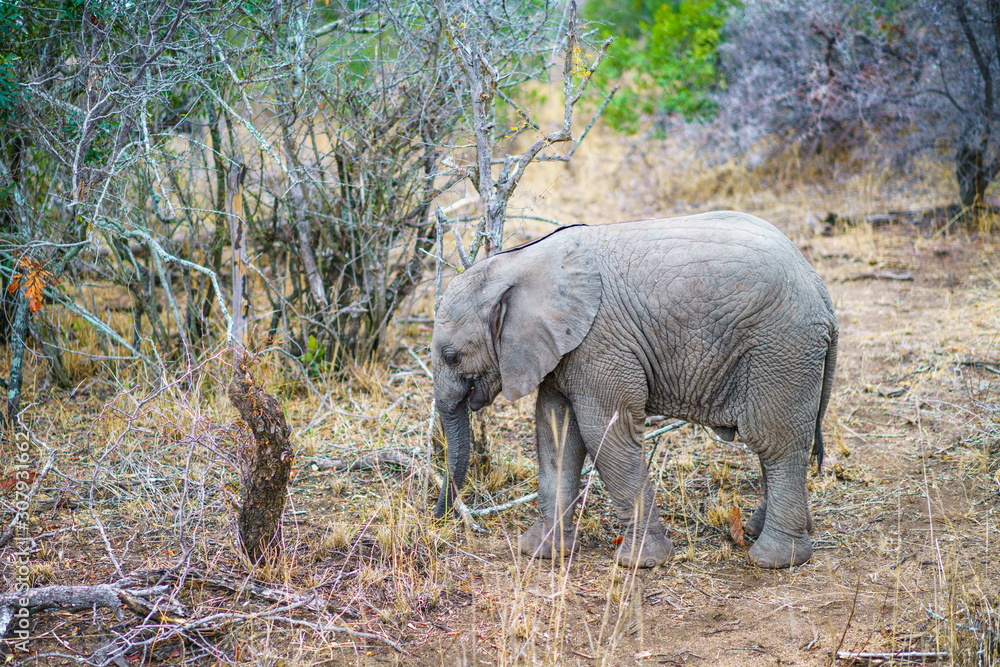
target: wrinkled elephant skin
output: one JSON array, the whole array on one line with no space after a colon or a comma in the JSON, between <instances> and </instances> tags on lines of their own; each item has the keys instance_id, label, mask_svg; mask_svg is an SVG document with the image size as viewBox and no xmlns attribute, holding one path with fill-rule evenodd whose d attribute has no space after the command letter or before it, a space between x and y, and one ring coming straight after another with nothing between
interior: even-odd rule
<instances>
[{"instance_id":1,"label":"wrinkled elephant skin","mask_svg":"<svg viewBox=\"0 0 1000 667\"><path fill-rule=\"evenodd\" d=\"M832 302L822 281L794 245L771 224L744 213L720 212L673 219L563 228L541 239L485 259L452 279L438 309L433 336L434 394L448 443L449 482L444 485L435 514L445 516L464 480L469 460L469 412L489 405L500 392L513 401L538 388L535 416L539 470L538 521L519 538L520 549L531 556L554 557L578 548L573 516L580 499L580 474L587 454L593 459L625 530L615 558L624 566L651 567L669 560L673 548L661 524L641 444L647 414L669 415L703 425L730 439L737 434L758 455L762 469L762 502L747 524L747 534L757 537L749 556L760 567L777 568L801 564L812 556L806 478L811 449L822 460L821 422L828 402L836 361L838 330Z\"/></svg>"}]
</instances>

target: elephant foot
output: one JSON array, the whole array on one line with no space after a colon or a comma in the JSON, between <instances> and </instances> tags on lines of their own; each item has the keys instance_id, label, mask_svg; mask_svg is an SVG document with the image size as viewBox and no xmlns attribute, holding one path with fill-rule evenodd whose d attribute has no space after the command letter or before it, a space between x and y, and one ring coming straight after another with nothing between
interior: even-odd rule
<instances>
[{"instance_id":1,"label":"elephant foot","mask_svg":"<svg viewBox=\"0 0 1000 667\"><path fill-rule=\"evenodd\" d=\"M766 513L766 507L762 504L754 512L749 519L743 526L743 530L745 534L751 537L756 537L760 535L763 530Z\"/></svg>"},{"instance_id":2,"label":"elephant foot","mask_svg":"<svg viewBox=\"0 0 1000 667\"><path fill-rule=\"evenodd\" d=\"M813 551L811 541L806 537L791 538L785 537L778 539L772 534L764 532L750 549L749 554L751 560L756 566L766 569L774 569L785 568L799 565L809 560Z\"/></svg>"},{"instance_id":3,"label":"elephant foot","mask_svg":"<svg viewBox=\"0 0 1000 667\"><path fill-rule=\"evenodd\" d=\"M664 535L647 532L644 536L633 534L634 538L626 538L619 546L616 552L615 557L619 565L630 569L638 567L645 568L650 568L658 566L668 561L673 555L673 546L671 540Z\"/></svg>"},{"instance_id":4,"label":"elephant foot","mask_svg":"<svg viewBox=\"0 0 1000 667\"><path fill-rule=\"evenodd\" d=\"M763 507L759 507L751 516L749 520L743 524L743 530L746 535L752 537L756 537L760 535L764 526L766 511ZM811 515L807 509L807 523L806 530L809 535L813 534L815 530L815 524Z\"/></svg>"},{"instance_id":5,"label":"elephant foot","mask_svg":"<svg viewBox=\"0 0 1000 667\"><path fill-rule=\"evenodd\" d=\"M521 553L529 556L549 559L575 552L580 548L575 528L563 532L559 536L543 519L539 519L531 527L520 536L518 541Z\"/></svg>"}]
</instances>

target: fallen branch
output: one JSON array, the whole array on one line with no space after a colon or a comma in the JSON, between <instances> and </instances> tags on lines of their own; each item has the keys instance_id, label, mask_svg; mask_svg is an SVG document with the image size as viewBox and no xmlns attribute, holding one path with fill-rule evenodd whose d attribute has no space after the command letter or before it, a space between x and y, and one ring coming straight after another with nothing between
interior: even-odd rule
<instances>
[{"instance_id":1,"label":"fallen branch","mask_svg":"<svg viewBox=\"0 0 1000 667\"><path fill-rule=\"evenodd\" d=\"M128 588L135 585L134 579L127 578L116 583L92 585L56 585L11 592L0 595L0 638L6 635L16 614L13 610L26 610L30 614L55 609L66 611L86 611L98 608L110 608L119 621L123 620L122 607L128 608L141 618L146 616L160 604L178 616L186 613L178 604L168 602L165 597L171 589L163 585L139 588ZM146 598L156 598L156 602L151 602Z\"/></svg>"},{"instance_id":2,"label":"fallen branch","mask_svg":"<svg viewBox=\"0 0 1000 667\"><path fill-rule=\"evenodd\" d=\"M332 470L350 472L376 469L385 464L392 464L404 470L409 470L423 465L423 461L418 460L413 454L397 450L380 450L362 456L352 461L340 459L319 458L312 461L311 465L321 471Z\"/></svg>"},{"instance_id":3,"label":"fallen branch","mask_svg":"<svg viewBox=\"0 0 1000 667\"><path fill-rule=\"evenodd\" d=\"M841 278L838 282L848 282L860 280L882 280L905 281L913 281L914 277L909 273L895 273L887 271L877 271L873 272L855 274Z\"/></svg>"},{"instance_id":4,"label":"fallen branch","mask_svg":"<svg viewBox=\"0 0 1000 667\"><path fill-rule=\"evenodd\" d=\"M873 661L883 662L896 661L905 661L917 663L921 663L929 661L933 662L947 660L950 655L946 652L922 652L910 651L888 652L862 652L838 651L836 655L838 660L849 660L851 665L855 662L864 661L869 663Z\"/></svg>"},{"instance_id":5,"label":"fallen branch","mask_svg":"<svg viewBox=\"0 0 1000 667\"><path fill-rule=\"evenodd\" d=\"M475 516L486 516L500 512L535 500L538 496L538 492L534 492L500 505L480 509L470 510L471 514ZM594 469L593 463L588 463L581 472L581 477L585 477L594 473ZM681 425L686 424L684 421Z\"/></svg>"},{"instance_id":6,"label":"fallen branch","mask_svg":"<svg viewBox=\"0 0 1000 667\"><path fill-rule=\"evenodd\" d=\"M471 510L471 514L478 517L489 516L489 515L499 513L508 509L534 501L537 497L538 493L534 492L500 505L481 509Z\"/></svg>"},{"instance_id":7,"label":"fallen branch","mask_svg":"<svg viewBox=\"0 0 1000 667\"><path fill-rule=\"evenodd\" d=\"M312 464L318 470L334 470L347 472L376 469L385 464L393 464L407 471L416 469L418 473L422 472L426 462L421 459L421 452L417 450L410 454L397 450L382 450L365 455L352 461L323 458L314 460ZM458 508L464 519L471 522L475 531L483 530L470 518L490 516L536 500L539 493L533 492L501 504L484 508L470 509L463 503ZM643 440L649 440L663 434L677 429L688 424L685 420L678 420L645 434ZM440 489L443 480L432 471L431 476ZM584 477L594 469L589 464L581 473Z\"/></svg>"},{"instance_id":8,"label":"fallen branch","mask_svg":"<svg viewBox=\"0 0 1000 667\"><path fill-rule=\"evenodd\" d=\"M400 653L407 653L399 644L381 635L356 631L346 627L327 624L319 624L301 620L288 618L274 618L290 625L307 627L319 633L333 632L371 641L377 641L385 644Z\"/></svg>"},{"instance_id":9,"label":"fallen branch","mask_svg":"<svg viewBox=\"0 0 1000 667\"><path fill-rule=\"evenodd\" d=\"M965 367L970 367L984 370L1000 375L1000 370L994 364L983 361L961 361L958 365Z\"/></svg>"},{"instance_id":10,"label":"fallen branch","mask_svg":"<svg viewBox=\"0 0 1000 667\"><path fill-rule=\"evenodd\" d=\"M672 431L688 424L688 421L678 420L666 426L654 430L644 435L643 439L648 440L664 433Z\"/></svg>"},{"instance_id":11,"label":"fallen branch","mask_svg":"<svg viewBox=\"0 0 1000 667\"><path fill-rule=\"evenodd\" d=\"M416 470L418 474L424 471L426 463L421 457L422 452L416 448L412 453L396 450L383 450L364 455L352 461L338 459L320 458L313 461L312 465L319 471L332 470L349 472L376 469L385 464L391 464L407 471ZM536 500L538 495L536 491L501 504L484 508L472 509L459 501L460 506L456 506L465 520L470 522L477 532L483 530L471 518L493 515ZM678 420L667 425L644 434L644 440L649 440L663 434L677 429L688 424L685 420ZM431 472L431 476L439 488L443 482L442 478ZM589 464L580 474L585 476L593 470Z\"/></svg>"},{"instance_id":12,"label":"fallen branch","mask_svg":"<svg viewBox=\"0 0 1000 667\"><path fill-rule=\"evenodd\" d=\"M937 228L948 226L963 214L963 207L953 204L918 210L897 210L865 216L839 215L830 211L820 222L823 226L822 235L832 235L835 225L847 225L867 224L873 227L879 227L897 224L909 224L921 227L932 227ZM995 213L999 210L993 206L983 206L980 211Z\"/></svg>"},{"instance_id":13,"label":"fallen branch","mask_svg":"<svg viewBox=\"0 0 1000 667\"><path fill-rule=\"evenodd\" d=\"M92 663L100 665L118 663L121 659L141 652L145 655L170 641L180 641L208 648L206 638L227 629L253 621L265 620L310 628L319 633L336 633L385 644L398 652L405 652L399 643L381 635L323 622L291 618L292 612L310 611L320 615L329 609L327 597L316 593L304 594L267 587L250 580L206 575L192 569L182 573L173 571L153 571L136 573L113 583L89 585L39 587L0 595L0 638L6 635L16 619L24 617L23 608L31 615L50 610L69 612L89 611L99 608L111 609L119 621L124 621L124 610L128 609L139 619L139 623L96 651ZM177 583L196 584L226 591L237 597L249 596L274 604L272 608L254 612L217 612L194 618L173 598ZM145 585L144 581L156 581L154 586Z\"/></svg>"}]
</instances>

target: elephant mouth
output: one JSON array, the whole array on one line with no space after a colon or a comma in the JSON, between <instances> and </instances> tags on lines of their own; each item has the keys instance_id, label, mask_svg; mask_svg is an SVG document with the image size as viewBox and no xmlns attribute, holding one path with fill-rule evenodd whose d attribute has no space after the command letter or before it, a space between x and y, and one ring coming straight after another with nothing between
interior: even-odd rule
<instances>
[{"instance_id":1,"label":"elephant mouth","mask_svg":"<svg viewBox=\"0 0 1000 667\"><path fill-rule=\"evenodd\" d=\"M473 411L477 411L485 406L481 396L478 393L474 380L466 396L468 408Z\"/></svg>"},{"instance_id":2,"label":"elephant mouth","mask_svg":"<svg viewBox=\"0 0 1000 667\"><path fill-rule=\"evenodd\" d=\"M470 387L465 397L468 405L468 409L472 411L477 411L489 404L489 403L481 389L480 384L477 378L469 378Z\"/></svg>"}]
</instances>

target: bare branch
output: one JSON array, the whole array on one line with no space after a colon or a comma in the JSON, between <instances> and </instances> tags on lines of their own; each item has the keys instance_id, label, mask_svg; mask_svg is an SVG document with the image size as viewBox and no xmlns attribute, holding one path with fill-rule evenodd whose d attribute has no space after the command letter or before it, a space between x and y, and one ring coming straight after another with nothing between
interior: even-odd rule
<instances>
[{"instance_id":1,"label":"bare branch","mask_svg":"<svg viewBox=\"0 0 1000 667\"><path fill-rule=\"evenodd\" d=\"M35 496L40 488L42 483L53 466L55 455L55 451L50 448L48 456L41 469L37 471L34 482L24 497L24 507L30 508ZM16 512L10 524L0 535L0 549L8 545L14 536L27 510ZM5 632L0 632L0 637L4 636Z\"/></svg>"}]
</instances>

